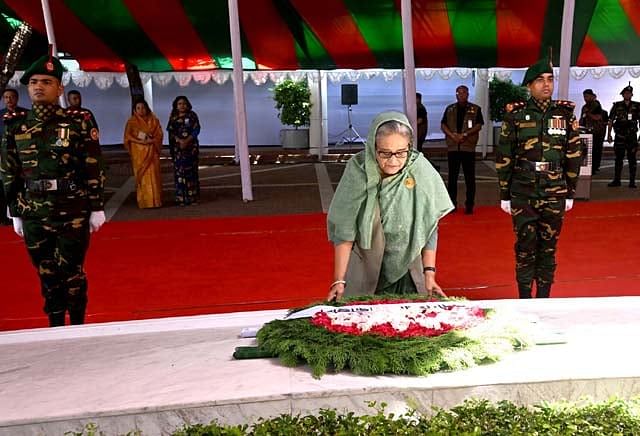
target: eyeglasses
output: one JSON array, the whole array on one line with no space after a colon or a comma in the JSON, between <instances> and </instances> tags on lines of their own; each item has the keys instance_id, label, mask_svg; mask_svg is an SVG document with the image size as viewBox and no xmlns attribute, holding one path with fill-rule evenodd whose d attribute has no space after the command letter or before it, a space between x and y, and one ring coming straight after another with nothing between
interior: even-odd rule
<instances>
[{"instance_id":1,"label":"eyeglasses","mask_svg":"<svg viewBox=\"0 0 640 436\"><path fill-rule=\"evenodd\" d=\"M390 159L395 156L395 157L399 159L403 159L407 157L409 152L409 150L402 150L394 152L376 150L377 155L381 158L384 159Z\"/></svg>"}]
</instances>

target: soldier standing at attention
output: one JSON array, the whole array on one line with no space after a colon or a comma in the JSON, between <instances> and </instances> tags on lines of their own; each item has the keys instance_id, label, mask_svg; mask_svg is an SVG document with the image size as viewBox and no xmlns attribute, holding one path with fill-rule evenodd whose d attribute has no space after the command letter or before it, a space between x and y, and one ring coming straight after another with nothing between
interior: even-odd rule
<instances>
[{"instance_id":1,"label":"soldier standing at attention","mask_svg":"<svg viewBox=\"0 0 640 436\"><path fill-rule=\"evenodd\" d=\"M638 129L638 122L640 119L640 103L631 100L633 93L633 89L629 83L620 93L623 97L622 101L615 102L612 107L608 124L608 129L607 142L614 142L615 164L613 181L608 184L609 187L617 187L621 186L621 176L624 158L626 153L629 169L629 188L636 188L635 180L637 163L636 156L638 145L637 135ZM615 141L612 141L611 131L612 127L615 132Z\"/></svg>"},{"instance_id":2,"label":"soldier standing at attention","mask_svg":"<svg viewBox=\"0 0 640 436\"><path fill-rule=\"evenodd\" d=\"M80 92L76 90L72 90L67 93L67 102L68 106L67 111L69 113L73 116L81 115L83 118L88 115L90 117L90 121L93 123L94 127L98 128L98 125L93 113L89 109L82 107L82 97Z\"/></svg>"},{"instance_id":3,"label":"soldier standing at attention","mask_svg":"<svg viewBox=\"0 0 640 436\"><path fill-rule=\"evenodd\" d=\"M98 131L84 114L72 115L56 103L64 91L61 82L63 67L58 59L49 54L35 61L25 72L20 81L27 86L33 108L25 113L12 113L5 117L5 133L2 140L0 170L15 231L24 240L30 257L39 274L45 312L48 316L50 327L65 325L65 314L68 310L71 324L83 324L87 300L87 278L83 267L91 232L97 231L105 221L103 198L104 172L98 137Z\"/></svg>"},{"instance_id":4,"label":"soldier standing at attention","mask_svg":"<svg viewBox=\"0 0 640 436\"><path fill-rule=\"evenodd\" d=\"M551 100L554 87L553 69L550 60L537 62L527 70L522 85L528 87L530 94L529 100L508 105L496 153L496 167L498 175L502 210L512 215L515 234L516 276L520 298L531 298L533 280L537 281L536 298L549 297L556 267L555 252L565 212L571 209L581 161L581 145L578 130L578 123L573 113L574 106L572 102Z\"/></svg>"},{"instance_id":5,"label":"soldier standing at attention","mask_svg":"<svg viewBox=\"0 0 640 436\"><path fill-rule=\"evenodd\" d=\"M17 105L19 97L17 90L10 88L6 88L2 95L2 99L6 107L0 110L0 116L4 119L5 114L15 112L25 112L27 110ZM5 225L11 225L11 220L7 215L7 205L3 187L0 185L0 224ZM0 125L0 135L4 134L4 121Z\"/></svg>"}]
</instances>

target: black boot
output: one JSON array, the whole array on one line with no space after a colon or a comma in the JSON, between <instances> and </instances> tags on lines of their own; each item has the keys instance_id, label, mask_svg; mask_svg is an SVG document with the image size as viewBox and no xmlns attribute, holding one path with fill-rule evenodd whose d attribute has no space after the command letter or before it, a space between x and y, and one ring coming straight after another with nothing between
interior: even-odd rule
<instances>
[{"instance_id":1,"label":"black boot","mask_svg":"<svg viewBox=\"0 0 640 436\"><path fill-rule=\"evenodd\" d=\"M73 309L69 309L69 313L70 321L71 325L79 325L84 324L85 314L85 310L84 308L80 309L75 308Z\"/></svg>"},{"instance_id":2,"label":"black boot","mask_svg":"<svg viewBox=\"0 0 640 436\"><path fill-rule=\"evenodd\" d=\"M614 179L606 186L611 187L617 187L621 186L621 178L623 166L623 161L622 157L624 156L619 156L617 150L616 154L616 158L614 164Z\"/></svg>"},{"instance_id":3,"label":"black boot","mask_svg":"<svg viewBox=\"0 0 640 436\"><path fill-rule=\"evenodd\" d=\"M532 298L532 292L531 285L528 285L518 284L519 298L522 299L528 299Z\"/></svg>"},{"instance_id":4,"label":"black boot","mask_svg":"<svg viewBox=\"0 0 640 436\"><path fill-rule=\"evenodd\" d=\"M52 327L64 326L65 324L65 311L60 312L49 313L48 315L49 321L49 326Z\"/></svg>"},{"instance_id":5,"label":"black boot","mask_svg":"<svg viewBox=\"0 0 640 436\"><path fill-rule=\"evenodd\" d=\"M536 298L550 298L551 284L541 284L543 285L538 284L536 290Z\"/></svg>"}]
</instances>

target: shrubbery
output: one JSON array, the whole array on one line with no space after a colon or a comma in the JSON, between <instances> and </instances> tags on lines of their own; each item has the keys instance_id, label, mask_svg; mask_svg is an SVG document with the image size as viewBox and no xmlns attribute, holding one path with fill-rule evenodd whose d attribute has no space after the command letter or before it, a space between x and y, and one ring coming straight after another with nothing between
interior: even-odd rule
<instances>
[{"instance_id":1,"label":"shrubbery","mask_svg":"<svg viewBox=\"0 0 640 436\"><path fill-rule=\"evenodd\" d=\"M449 436L525 436L537 435L570 436L576 435L583 436L640 436L640 397L630 400L613 399L604 402L594 403L586 401L572 402L543 403L530 407L516 405L508 401L493 403L486 400L469 400L449 410L436 408L430 416L414 412L399 416L385 413L385 405L370 404L376 413L371 415L357 416L352 413L343 414L331 409L323 410L317 415L298 416L284 415L270 419L261 419L253 425L226 426L215 423L188 425L176 431L173 436L275 436L324 435L365 436L416 435ZM67 434L77 436L103 435L94 424L89 424L84 432L68 432ZM129 435L143 435L136 431Z\"/></svg>"},{"instance_id":2,"label":"shrubbery","mask_svg":"<svg viewBox=\"0 0 640 436\"><path fill-rule=\"evenodd\" d=\"M464 436L481 436L582 435L587 436L640 435L640 399L626 401L614 399L603 403L545 403L529 408L506 401L491 403L486 400L468 400L450 410L436 409L434 414L429 417L414 413L398 416L384 413L384 404L375 415L357 416L351 413L339 414L334 410L322 410L318 416L297 416L283 415L274 419L262 420L251 426L220 426L216 424L189 426L176 432L174 436L245 435L265 436L270 435L347 435L378 436L401 435Z\"/></svg>"}]
</instances>

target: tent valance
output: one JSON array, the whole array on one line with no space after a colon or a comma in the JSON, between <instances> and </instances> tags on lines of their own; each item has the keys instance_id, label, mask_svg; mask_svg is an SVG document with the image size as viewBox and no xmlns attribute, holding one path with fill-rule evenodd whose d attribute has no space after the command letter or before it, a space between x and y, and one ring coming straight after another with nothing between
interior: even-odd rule
<instances>
[{"instance_id":1,"label":"tent valance","mask_svg":"<svg viewBox=\"0 0 640 436\"><path fill-rule=\"evenodd\" d=\"M285 71L252 71L244 73L244 82L250 81L259 86L267 84L276 84L286 79L315 81L324 76L332 83L338 83L346 81L353 82L381 77L386 81L392 81L402 75L402 69L388 70L376 69L374 70L343 70L315 71L307 70ZM187 87L193 82L203 85L210 83L219 85L223 85L232 78L232 73L228 71L217 71L148 73L142 73L141 78L144 83L152 80L154 84L163 87L174 81L181 87ZM436 69L416 69L416 77L426 80L437 78L445 80L466 79L473 74L484 80L496 76L502 79L509 79L514 69L486 69L452 68ZM93 82L99 89L105 90L116 84L124 88L130 87L125 73L113 73L74 71L64 73L62 81L65 86L72 85L82 88L90 86ZM582 80L589 76L595 79L601 79L608 76L617 80L627 74L633 78L640 78L640 67L635 66L584 68L574 67L570 69L571 78L575 80ZM17 72L9 82L9 86L14 87L20 86L19 79L23 72Z\"/></svg>"}]
</instances>

